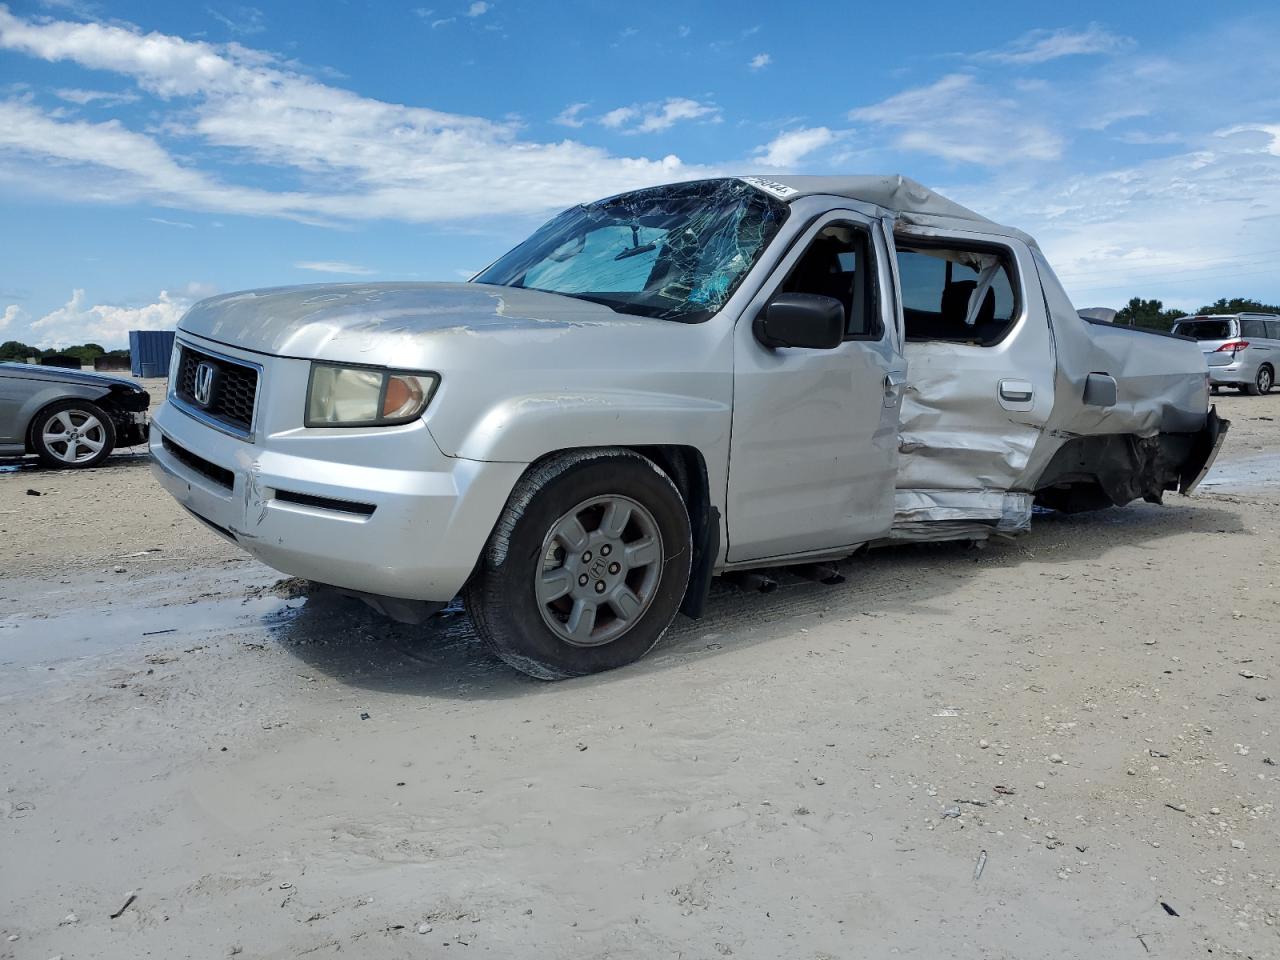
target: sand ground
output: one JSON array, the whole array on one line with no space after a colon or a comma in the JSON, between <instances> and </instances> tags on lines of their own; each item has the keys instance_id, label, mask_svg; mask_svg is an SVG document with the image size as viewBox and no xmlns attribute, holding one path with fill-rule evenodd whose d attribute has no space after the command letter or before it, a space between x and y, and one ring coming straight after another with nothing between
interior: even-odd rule
<instances>
[{"instance_id":1,"label":"sand ground","mask_svg":"<svg viewBox=\"0 0 1280 960\"><path fill-rule=\"evenodd\" d=\"M153 482L143 456L123 452L100 470L68 474L15 463L0 469L0 958L360 957L649 958L1011 958L1280 957L1280 644L1280 399L1226 396L1219 408L1234 424L1219 467L1198 495L1079 516L1038 515L1029 535L979 550L953 545L892 548L849 563L839 587L788 579L770 596L719 586L704 620L681 620L650 658L608 675L546 685L514 673L477 647L464 616L447 616L422 629L389 624L350 600L303 595L190 520Z\"/></svg>"}]
</instances>

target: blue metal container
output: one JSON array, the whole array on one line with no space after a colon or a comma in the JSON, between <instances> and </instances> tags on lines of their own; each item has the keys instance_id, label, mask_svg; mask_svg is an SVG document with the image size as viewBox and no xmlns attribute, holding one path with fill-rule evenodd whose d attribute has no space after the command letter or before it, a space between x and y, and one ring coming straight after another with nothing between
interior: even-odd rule
<instances>
[{"instance_id":1,"label":"blue metal container","mask_svg":"<svg viewBox=\"0 0 1280 960\"><path fill-rule=\"evenodd\" d=\"M170 361L175 337L175 331L129 331L129 340L132 375L140 377L168 377Z\"/></svg>"}]
</instances>

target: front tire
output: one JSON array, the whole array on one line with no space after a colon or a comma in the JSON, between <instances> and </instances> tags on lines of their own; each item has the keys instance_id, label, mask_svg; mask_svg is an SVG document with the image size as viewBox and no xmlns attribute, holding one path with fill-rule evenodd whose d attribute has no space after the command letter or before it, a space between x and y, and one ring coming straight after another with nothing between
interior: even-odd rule
<instances>
[{"instance_id":1,"label":"front tire","mask_svg":"<svg viewBox=\"0 0 1280 960\"><path fill-rule=\"evenodd\" d=\"M531 469L513 491L464 596L480 637L507 664L538 679L562 679L612 669L638 660L656 644L673 620L688 585L692 550L688 509L671 479L651 461L635 452L597 449L560 454Z\"/></svg>"},{"instance_id":2,"label":"front tire","mask_svg":"<svg viewBox=\"0 0 1280 960\"><path fill-rule=\"evenodd\" d=\"M109 415L97 405L86 401L69 400L55 403L38 413L31 425L31 444L34 451L47 466L61 469L93 467L105 460L114 449L116 438L114 424Z\"/></svg>"}]
</instances>

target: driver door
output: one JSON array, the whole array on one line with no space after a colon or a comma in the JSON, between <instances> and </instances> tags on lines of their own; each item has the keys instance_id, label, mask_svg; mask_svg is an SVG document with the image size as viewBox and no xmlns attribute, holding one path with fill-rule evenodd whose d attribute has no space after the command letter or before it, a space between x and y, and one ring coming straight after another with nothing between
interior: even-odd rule
<instances>
[{"instance_id":1,"label":"driver door","mask_svg":"<svg viewBox=\"0 0 1280 960\"><path fill-rule=\"evenodd\" d=\"M819 218L800 236L738 321L734 345L734 395L727 505L728 559L729 563L832 552L887 535L893 520L898 448L898 412L906 374L886 244L879 223L853 211L833 211ZM811 293L835 298L845 306L846 337L835 349L771 348L761 344L753 331L754 318L778 293Z\"/></svg>"}]
</instances>

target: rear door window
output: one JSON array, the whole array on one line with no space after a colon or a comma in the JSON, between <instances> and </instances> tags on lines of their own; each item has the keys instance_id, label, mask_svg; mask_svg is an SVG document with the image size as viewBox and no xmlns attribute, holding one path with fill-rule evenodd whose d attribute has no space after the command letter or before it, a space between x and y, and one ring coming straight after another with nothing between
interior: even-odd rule
<instances>
[{"instance_id":1,"label":"rear door window","mask_svg":"<svg viewBox=\"0 0 1280 960\"><path fill-rule=\"evenodd\" d=\"M1280 340L1280 320L1276 320L1274 321L1266 321L1267 339Z\"/></svg>"},{"instance_id":2,"label":"rear door window","mask_svg":"<svg viewBox=\"0 0 1280 960\"><path fill-rule=\"evenodd\" d=\"M1267 336L1264 321L1259 319L1243 319L1241 322L1241 336L1245 338L1264 338Z\"/></svg>"},{"instance_id":3,"label":"rear door window","mask_svg":"<svg viewBox=\"0 0 1280 960\"><path fill-rule=\"evenodd\" d=\"M911 341L949 341L991 346L1003 339L1018 317L1018 296L1011 276L1009 254L996 248L914 246L907 238L898 238L897 260L901 289L906 340ZM973 302L979 295L979 287L983 292L979 303Z\"/></svg>"}]
</instances>

